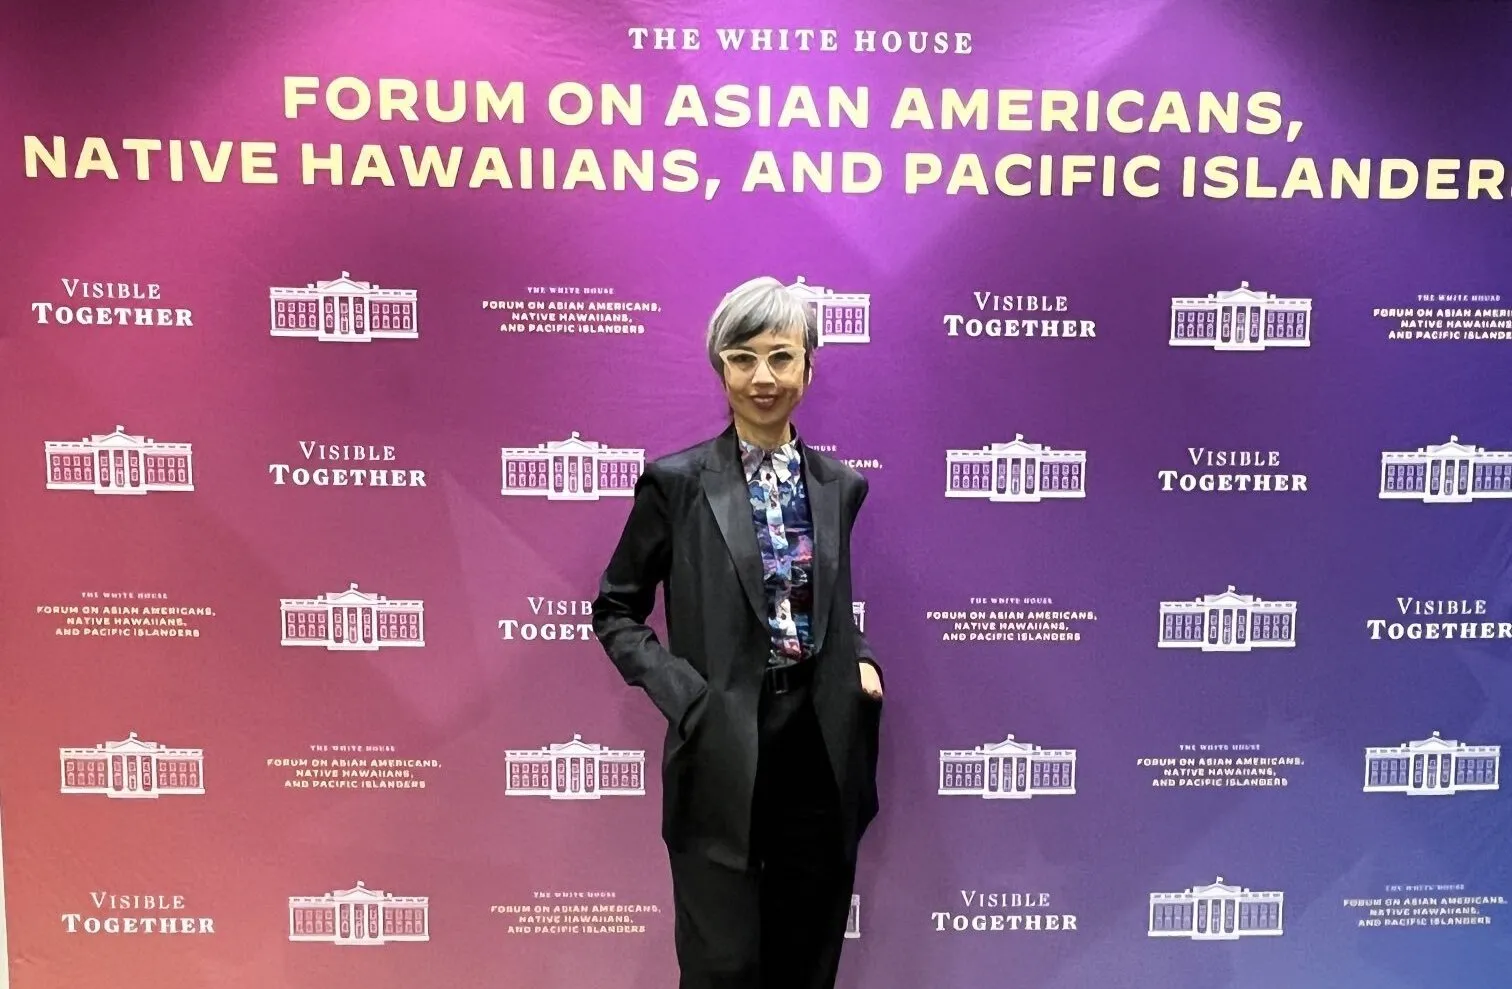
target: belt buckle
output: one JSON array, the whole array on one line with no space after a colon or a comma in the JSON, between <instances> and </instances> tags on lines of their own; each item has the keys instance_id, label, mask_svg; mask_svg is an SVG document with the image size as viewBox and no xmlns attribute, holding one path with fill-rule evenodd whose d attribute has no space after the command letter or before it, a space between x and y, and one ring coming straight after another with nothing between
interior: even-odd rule
<instances>
[{"instance_id":1,"label":"belt buckle","mask_svg":"<svg viewBox=\"0 0 1512 989\"><path fill-rule=\"evenodd\" d=\"M790 676L792 666L780 666L773 669L770 673L772 680L772 689L774 694L781 695L788 693L791 689Z\"/></svg>"}]
</instances>

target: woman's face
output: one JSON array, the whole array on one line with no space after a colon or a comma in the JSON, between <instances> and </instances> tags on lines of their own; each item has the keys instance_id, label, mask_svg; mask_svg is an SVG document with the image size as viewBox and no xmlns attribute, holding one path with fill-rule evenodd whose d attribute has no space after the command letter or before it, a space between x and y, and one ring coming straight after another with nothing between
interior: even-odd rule
<instances>
[{"instance_id":1,"label":"woman's face","mask_svg":"<svg viewBox=\"0 0 1512 989\"><path fill-rule=\"evenodd\" d=\"M780 427L788 421L803 395L811 375L804 353L804 330L800 327L781 330L768 330L720 354L724 364L724 382L728 401L736 419L763 429Z\"/></svg>"}]
</instances>

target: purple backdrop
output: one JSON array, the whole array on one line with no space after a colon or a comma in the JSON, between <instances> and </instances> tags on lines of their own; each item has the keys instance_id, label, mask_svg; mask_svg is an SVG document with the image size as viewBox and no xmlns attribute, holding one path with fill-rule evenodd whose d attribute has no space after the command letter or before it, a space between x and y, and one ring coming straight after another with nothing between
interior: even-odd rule
<instances>
[{"instance_id":1,"label":"purple backdrop","mask_svg":"<svg viewBox=\"0 0 1512 989\"><path fill-rule=\"evenodd\" d=\"M829 326L799 428L871 478L854 561L866 632L888 671L880 819L867 838L842 982L855 986L1493 988L1512 962L1512 866L1499 749L1512 735L1508 511L1512 464L1505 173L1495 198L1182 196L1181 158L1257 157L1266 184L1281 185L1294 157L1350 160L1460 161L1505 154L1508 10L1493 3L546 4L393 2L142 7L79 3L13 10L2 64L7 229L1 322L0 677L0 939L15 986L664 986L673 978L669 885L658 835L660 718L580 628L642 462L708 437L724 423L700 333L723 292L756 273L807 284ZM906 86L925 93L1013 90L1145 94L1144 120L1165 92L1197 96L1272 92L1294 134L1034 130L889 126ZM284 115L289 77L521 82L525 122L341 121L319 100ZM868 128L662 125L681 85L758 87L868 90ZM993 165L1006 155L1157 157L1160 194L1003 195ZM647 150L658 167L654 191L520 188L518 148L557 148L560 175L577 148ZM884 171L875 192L740 190L760 152L871 152ZM646 123L568 126L547 116L547 92L561 81L643 87ZM228 148L226 181L205 183L186 144L184 182L171 178L169 140L272 142L262 183L242 181L242 146ZM397 184L301 182L301 144L341 146L348 179L367 145L380 145ZM834 51L723 51L717 28L833 29ZM400 146L463 149L457 186L409 188ZM481 148L498 146L515 188L465 187ZM676 148L696 154L696 191L668 192L658 162ZM957 155L980 155L989 192L945 191ZM635 27L699 28L698 50L657 50ZM906 154L940 155L941 181L908 193ZM906 31L944 32L945 53L909 54ZM117 171L76 171L93 136ZM128 139L160 140L145 182ZM1035 297L1033 311L1001 311L989 296Z\"/></svg>"}]
</instances>

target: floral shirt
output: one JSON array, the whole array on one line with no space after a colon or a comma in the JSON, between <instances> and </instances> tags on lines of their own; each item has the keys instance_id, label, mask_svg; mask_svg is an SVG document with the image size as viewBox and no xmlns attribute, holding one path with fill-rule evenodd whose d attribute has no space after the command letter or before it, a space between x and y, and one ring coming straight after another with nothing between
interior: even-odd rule
<instances>
[{"instance_id":1,"label":"floral shirt","mask_svg":"<svg viewBox=\"0 0 1512 989\"><path fill-rule=\"evenodd\" d=\"M813 648L810 622L812 607L813 532L797 437L772 452L741 440L740 453L749 490L753 519L762 560L768 624L773 644L772 665L785 665L810 658Z\"/></svg>"}]
</instances>

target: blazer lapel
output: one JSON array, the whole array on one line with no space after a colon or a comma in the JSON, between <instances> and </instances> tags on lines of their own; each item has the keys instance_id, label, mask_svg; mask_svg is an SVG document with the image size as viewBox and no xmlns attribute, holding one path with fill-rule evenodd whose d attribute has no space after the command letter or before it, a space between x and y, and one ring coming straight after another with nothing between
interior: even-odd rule
<instances>
[{"instance_id":1,"label":"blazer lapel","mask_svg":"<svg viewBox=\"0 0 1512 989\"><path fill-rule=\"evenodd\" d=\"M766 611L762 564L754 527L749 490L739 463L733 430L716 442L713 457L705 463L701 476L701 484L722 536L732 558L739 581L750 606L764 624Z\"/></svg>"},{"instance_id":2,"label":"blazer lapel","mask_svg":"<svg viewBox=\"0 0 1512 989\"><path fill-rule=\"evenodd\" d=\"M815 654L822 650L826 634L838 569L838 545L840 530L840 504L838 483L817 457L804 450L805 481L810 508L814 549L812 634Z\"/></svg>"}]
</instances>

